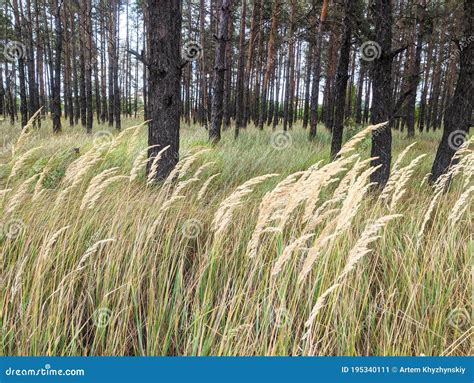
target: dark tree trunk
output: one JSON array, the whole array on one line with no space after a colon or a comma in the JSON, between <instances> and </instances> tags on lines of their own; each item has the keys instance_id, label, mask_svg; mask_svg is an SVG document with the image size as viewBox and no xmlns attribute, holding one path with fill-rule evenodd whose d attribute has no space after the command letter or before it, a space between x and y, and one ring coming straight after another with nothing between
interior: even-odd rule
<instances>
[{"instance_id":1,"label":"dark tree trunk","mask_svg":"<svg viewBox=\"0 0 474 383\"><path fill-rule=\"evenodd\" d=\"M79 57L80 67L79 85L80 97L80 109L81 125L86 129L87 121L87 102L86 79L86 58L87 50L86 46L87 42L87 23L85 19L87 17L85 8L85 4L81 3L81 11L79 19L80 30L79 28L80 35L79 42L80 42L79 51L80 59Z\"/></svg>"},{"instance_id":2,"label":"dark tree trunk","mask_svg":"<svg viewBox=\"0 0 474 383\"><path fill-rule=\"evenodd\" d=\"M321 66L322 36L327 15L328 0L324 0L323 2L319 24L317 31L317 35L314 39L315 46L313 49L314 58L313 59L313 81L311 91L310 130L309 133L309 139L314 141L317 131L318 115L319 93L319 89Z\"/></svg>"},{"instance_id":3,"label":"dark tree trunk","mask_svg":"<svg viewBox=\"0 0 474 383\"><path fill-rule=\"evenodd\" d=\"M226 67L225 59L226 51L228 27L233 0L222 0L219 15L218 33L216 37L217 41L216 45L215 60L212 98L211 126L209 132L209 140L213 143L219 142L221 135L221 130L223 114L224 82L225 84L225 72L230 69Z\"/></svg>"},{"instance_id":4,"label":"dark tree trunk","mask_svg":"<svg viewBox=\"0 0 474 383\"><path fill-rule=\"evenodd\" d=\"M106 39L105 16L104 14L106 10L105 0L101 0L100 13L100 28L101 44L100 57L101 65L100 63L101 73L101 90L102 96L101 98L102 102L101 111L101 118L102 124L106 122L108 118L107 90L107 77L105 60L106 54L106 48L107 44ZM138 43L138 37L137 39L137 45ZM135 80L138 82L138 79Z\"/></svg>"},{"instance_id":5,"label":"dark tree trunk","mask_svg":"<svg viewBox=\"0 0 474 383\"><path fill-rule=\"evenodd\" d=\"M250 92L252 76L255 45L256 38L257 22L257 18L259 6L259 2L264 0L252 0L252 13L251 20L250 35L248 47L247 60L244 77L245 78L244 83L245 84L243 94L243 117L242 124L241 128L246 128L249 121L251 115L250 106Z\"/></svg>"},{"instance_id":6,"label":"dark tree trunk","mask_svg":"<svg viewBox=\"0 0 474 383\"><path fill-rule=\"evenodd\" d=\"M17 60L18 66L18 70L20 90L20 103L21 123L22 127L26 125L28 120L28 111L26 90L25 67L25 61L23 55L20 55ZM15 14L15 31L17 35L19 41L23 41L23 34L21 24L21 20L20 13L17 0L12 1L14 16Z\"/></svg>"},{"instance_id":7,"label":"dark tree trunk","mask_svg":"<svg viewBox=\"0 0 474 383\"><path fill-rule=\"evenodd\" d=\"M62 131L61 120L61 88L60 84L61 76L61 66L62 40L61 7L63 6L58 4L58 0L54 0L55 30L55 49L54 72L53 85L51 90L52 94L52 101L51 106L53 121L53 132L58 133Z\"/></svg>"},{"instance_id":8,"label":"dark tree trunk","mask_svg":"<svg viewBox=\"0 0 474 383\"><path fill-rule=\"evenodd\" d=\"M469 0L464 0L464 18L463 22L464 36L464 41L468 43L460 52L460 70L454 94L446 111L443 135L436 154L431 173L430 182L434 182L443 174L447 171L452 163L453 157L456 152L468 136L470 127L472 122L474 91L473 83L474 67L474 45L468 41L474 33L474 24L473 20L474 8L474 3Z\"/></svg>"},{"instance_id":9,"label":"dark tree trunk","mask_svg":"<svg viewBox=\"0 0 474 383\"><path fill-rule=\"evenodd\" d=\"M416 97L420 76L420 68L424 28L424 24L426 0L421 0L421 2L417 8L417 13L418 27L416 45L415 55L409 79L409 89L410 93L407 99L407 131L408 137L414 137L415 133L415 107Z\"/></svg>"},{"instance_id":10,"label":"dark tree trunk","mask_svg":"<svg viewBox=\"0 0 474 383\"><path fill-rule=\"evenodd\" d=\"M260 110L259 120L258 125L260 130L263 130L264 123L267 117L268 91L269 93L268 86L269 88L270 77L273 72L274 68L275 54L275 41L278 24L279 0L275 0L274 4L273 4L271 28L269 37L267 57L267 65L265 71L263 83L262 94L262 104Z\"/></svg>"},{"instance_id":11,"label":"dark tree trunk","mask_svg":"<svg viewBox=\"0 0 474 383\"><path fill-rule=\"evenodd\" d=\"M0 114L5 118L6 115L5 110L5 101L4 103L5 97L5 90L3 84L3 64L0 64Z\"/></svg>"},{"instance_id":12,"label":"dark tree trunk","mask_svg":"<svg viewBox=\"0 0 474 383\"><path fill-rule=\"evenodd\" d=\"M163 153L156 175L157 179L165 179L173 169L178 161L179 157L180 100L181 64L181 0L163 0L157 4L156 0L146 0L148 14L147 23L147 36L149 43L149 51L147 55L148 77L148 95L147 116L150 120L148 131L148 146L159 145L149 149L149 158L154 158L159 151L168 146L170 147Z\"/></svg>"},{"instance_id":13,"label":"dark tree trunk","mask_svg":"<svg viewBox=\"0 0 474 383\"><path fill-rule=\"evenodd\" d=\"M255 72L255 80L254 99L252 115L253 120L255 125L257 126L259 125L260 99L261 75L262 67L263 45L264 34L263 21L263 1L260 1L259 18L259 31L257 49L256 63Z\"/></svg>"},{"instance_id":14,"label":"dark tree trunk","mask_svg":"<svg viewBox=\"0 0 474 383\"><path fill-rule=\"evenodd\" d=\"M31 118L34 113L39 109L39 100L38 89L36 81L35 55L34 51L33 32L33 26L31 14L31 4L30 0L27 0L26 3L27 17L30 22L25 22L23 18L24 23L24 27L22 29L27 37L27 46L26 63L28 70L28 91L29 89L28 117Z\"/></svg>"},{"instance_id":15,"label":"dark tree trunk","mask_svg":"<svg viewBox=\"0 0 474 383\"><path fill-rule=\"evenodd\" d=\"M114 86L115 55L116 44L115 39L115 0L110 0L109 4L108 13L108 32L107 30L108 38L107 44L108 50L108 99L109 103L108 108L108 124L111 128L114 124L114 119L115 115L114 110L115 105Z\"/></svg>"},{"instance_id":16,"label":"dark tree trunk","mask_svg":"<svg viewBox=\"0 0 474 383\"><path fill-rule=\"evenodd\" d=\"M237 138L239 134L240 129L243 127L244 123L243 121L245 117L243 112L244 106L244 87L245 65L245 52L244 48L245 38L245 30L246 8L246 0L242 0L241 21L240 25L239 40L239 56L237 73L236 108L235 138Z\"/></svg>"},{"instance_id":17,"label":"dark tree trunk","mask_svg":"<svg viewBox=\"0 0 474 383\"><path fill-rule=\"evenodd\" d=\"M335 99L335 108L334 123L332 127L331 156L334 159L340 150L342 145L344 119L345 115L345 106L347 83L349 77L348 73L350 57L351 41L352 32L351 27L352 8L351 5L355 3L350 0L345 0L344 9L345 7L345 12L343 22L343 33L336 76Z\"/></svg>"},{"instance_id":18,"label":"dark tree trunk","mask_svg":"<svg viewBox=\"0 0 474 383\"><path fill-rule=\"evenodd\" d=\"M79 80L77 60L77 39L73 37L72 44L72 58L73 76L74 76L73 80L74 102L74 125L77 125L80 117L80 108L79 85ZM70 16L72 31L78 31L75 27L74 16L71 12L71 18Z\"/></svg>"},{"instance_id":19,"label":"dark tree trunk","mask_svg":"<svg viewBox=\"0 0 474 383\"><path fill-rule=\"evenodd\" d=\"M392 100L391 80L392 76L392 60L393 58L391 50L392 38L392 12L390 0L374 0L372 7L372 14L374 19L375 29L374 41L376 41L381 48L380 57L373 61L372 76L373 80L372 85L373 98L371 114L371 120L372 124L376 124L389 121L391 116ZM371 181L381 188L385 186L390 174L392 136L390 122L387 126L374 132L372 136L372 142L371 157L377 158L372 161L372 166L381 166L371 175Z\"/></svg>"},{"instance_id":20,"label":"dark tree trunk","mask_svg":"<svg viewBox=\"0 0 474 383\"><path fill-rule=\"evenodd\" d=\"M84 15L85 41L85 78L86 104L86 129L87 133L92 133L93 117L92 83L92 32L91 9L91 0L84 0L83 6L85 11Z\"/></svg>"},{"instance_id":21,"label":"dark tree trunk","mask_svg":"<svg viewBox=\"0 0 474 383\"><path fill-rule=\"evenodd\" d=\"M432 41L430 41L428 48L428 56L424 71L423 88L421 96L420 105L420 110L418 119L418 123L419 131L423 132L425 124L427 100L428 90L430 81L430 72L432 63L433 51Z\"/></svg>"},{"instance_id":22,"label":"dark tree trunk","mask_svg":"<svg viewBox=\"0 0 474 383\"><path fill-rule=\"evenodd\" d=\"M366 68L366 66L363 60L361 58L360 63L359 71L358 86L358 91L356 101L356 113L355 120L356 124L361 124L362 122L362 100L363 92L364 80Z\"/></svg>"},{"instance_id":23,"label":"dark tree trunk","mask_svg":"<svg viewBox=\"0 0 474 383\"><path fill-rule=\"evenodd\" d=\"M228 24L228 43L226 47L226 67L228 68L225 73L224 101L223 112L223 121L224 129L229 129L231 122L231 106L232 84L232 62L233 54L232 49L234 29L233 27L232 14ZM191 68L189 73L191 76Z\"/></svg>"},{"instance_id":24,"label":"dark tree trunk","mask_svg":"<svg viewBox=\"0 0 474 383\"><path fill-rule=\"evenodd\" d=\"M119 85L118 64L119 66L119 45L118 47L119 39L118 35L120 19L119 18L119 6L118 2L113 1L115 6L113 11L114 13L113 17L114 39L114 47L113 51L114 57L113 79L114 93L114 116L115 126L116 130L121 131L121 93Z\"/></svg>"},{"instance_id":25,"label":"dark tree trunk","mask_svg":"<svg viewBox=\"0 0 474 383\"><path fill-rule=\"evenodd\" d=\"M313 47L313 43L309 45L307 58L306 65L306 77L304 101L303 120L303 124L302 126L304 130L308 127L309 119L310 105L311 75L312 69Z\"/></svg>"}]
</instances>

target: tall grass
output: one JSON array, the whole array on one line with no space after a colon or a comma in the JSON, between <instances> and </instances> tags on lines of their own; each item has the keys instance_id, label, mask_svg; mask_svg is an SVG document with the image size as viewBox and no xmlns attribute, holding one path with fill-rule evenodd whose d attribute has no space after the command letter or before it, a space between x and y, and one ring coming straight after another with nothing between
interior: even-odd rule
<instances>
[{"instance_id":1,"label":"tall grass","mask_svg":"<svg viewBox=\"0 0 474 383\"><path fill-rule=\"evenodd\" d=\"M119 135L102 133L88 136L78 128L67 128L63 134L53 137L47 124L37 131L30 125L25 130L0 124L0 134L8 138L6 150L1 151L0 200L2 231L0 235L2 354L13 355L465 355L470 352L472 293L471 266L473 246L470 201L472 194L473 152L466 146L449 185L446 179L435 189L425 183L439 138L437 133L424 134L415 145L395 131L394 154L399 156L386 191L381 195L371 192L369 151L371 127L359 133L355 140L347 142L336 162L328 162L330 137L321 126L318 141L309 144L306 132L297 126L287 135L248 128L236 142L229 131L215 148L208 145L203 127L184 127L180 164L167 181L157 184L145 176L146 130L127 120L128 129Z\"/></svg>"}]
</instances>

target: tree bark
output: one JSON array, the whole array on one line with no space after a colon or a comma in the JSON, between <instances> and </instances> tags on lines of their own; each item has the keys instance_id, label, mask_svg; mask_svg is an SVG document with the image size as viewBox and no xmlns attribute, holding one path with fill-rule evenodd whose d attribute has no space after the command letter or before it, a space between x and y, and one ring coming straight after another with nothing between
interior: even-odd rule
<instances>
[{"instance_id":1,"label":"tree bark","mask_svg":"<svg viewBox=\"0 0 474 383\"><path fill-rule=\"evenodd\" d=\"M61 87L60 83L61 75L61 64L62 42L62 35L61 12L62 2L60 6L57 0L53 0L54 7L53 11L55 16L55 49L54 72L53 85L51 90L52 94L52 101L51 106L53 121L53 132L58 133L62 131L61 120Z\"/></svg>"},{"instance_id":2,"label":"tree bark","mask_svg":"<svg viewBox=\"0 0 474 383\"><path fill-rule=\"evenodd\" d=\"M407 131L408 137L414 137L415 133L415 109L416 97L420 76L420 70L422 47L424 31L424 24L425 14L426 0L421 0L417 7L417 16L418 26L414 61L411 70L409 81L409 85L410 93L407 100Z\"/></svg>"},{"instance_id":3,"label":"tree bark","mask_svg":"<svg viewBox=\"0 0 474 383\"><path fill-rule=\"evenodd\" d=\"M231 12L232 2L234 0L222 0L221 3L219 15L218 34L216 37L216 46L214 72L212 100L211 123L211 127L209 131L209 141L214 144L220 141L221 137L221 130L223 115L223 102L224 94L225 72L230 68L226 68L226 64L225 60L227 40L228 26Z\"/></svg>"},{"instance_id":4,"label":"tree bark","mask_svg":"<svg viewBox=\"0 0 474 383\"><path fill-rule=\"evenodd\" d=\"M469 43L460 50L460 69L455 91L450 103L446 111L443 134L432 168L430 179L431 183L435 182L439 177L447 171L453 162L453 156L467 137L470 129L473 110L474 89L473 85L474 65L474 45L468 41L474 33L474 24L473 19L474 3L469 0L464 0L464 18L463 22L464 40Z\"/></svg>"},{"instance_id":5,"label":"tree bark","mask_svg":"<svg viewBox=\"0 0 474 383\"><path fill-rule=\"evenodd\" d=\"M237 73L236 108L236 120L234 136L237 138L241 129L245 123L243 121L245 117L243 109L244 109L244 88L245 66L245 51L244 47L245 39L245 34L246 4L246 0L242 0L241 21L240 25L239 40L239 56Z\"/></svg>"},{"instance_id":6,"label":"tree bark","mask_svg":"<svg viewBox=\"0 0 474 383\"><path fill-rule=\"evenodd\" d=\"M352 9L351 4L355 3L350 0L345 0L344 6L345 10L343 22L343 30L342 43L340 49L336 78L335 101L335 107L334 124L332 127L331 156L334 159L341 148L342 144L344 119L345 115L345 107L347 83L349 77L348 73L350 57L351 39L352 31L351 27Z\"/></svg>"},{"instance_id":7,"label":"tree bark","mask_svg":"<svg viewBox=\"0 0 474 383\"><path fill-rule=\"evenodd\" d=\"M391 81L392 77L392 8L390 0L374 0L372 7L372 11L375 27L374 41L376 41L381 48L380 57L373 61L372 76L372 86L373 98L371 114L371 120L372 124L376 124L389 121L391 117L392 99ZM372 140L371 157L375 158L372 162L372 166L379 167L371 176L371 182L375 183L379 188L383 188L387 182L390 174L392 137L390 122L387 126L374 132L372 136Z\"/></svg>"},{"instance_id":8,"label":"tree bark","mask_svg":"<svg viewBox=\"0 0 474 383\"><path fill-rule=\"evenodd\" d=\"M313 81L311 91L311 103L310 124L309 139L314 141L317 131L318 115L319 93L319 89L321 66L321 60L322 42L324 27L327 15L328 5L328 1L324 0L322 5L321 14L317 34L314 39L315 45L313 52L314 56L313 61Z\"/></svg>"},{"instance_id":9,"label":"tree bark","mask_svg":"<svg viewBox=\"0 0 474 383\"><path fill-rule=\"evenodd\" d=\"M181 0L147 0L146 5L149 17L147 19L147 36L149 43L149 51L147 55L148 79L148 95L147 116L150 120L148 131L148 145L157 147L150 148L148 154L150 159L155 158L157 152L169 146L162 156L157 171L156 178L160 180L165 179L174 168L179 158L180 99L181 63ZM151 162L147 164L149 170Z\"/></svg>"}]
</instances>

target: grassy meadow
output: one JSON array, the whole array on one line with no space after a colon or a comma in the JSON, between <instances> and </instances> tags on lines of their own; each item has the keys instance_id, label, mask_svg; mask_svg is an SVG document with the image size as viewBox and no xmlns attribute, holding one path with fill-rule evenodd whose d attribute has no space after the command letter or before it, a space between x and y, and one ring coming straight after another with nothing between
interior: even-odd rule
<instances>
[{"instance_id":1,"label":"grassy meadow","mask_svg":"<svg viewBox=\"0 0 474 383\"><path fill-rule=\"evenodd\" d=\"M474 249L471 202L474 161L473 149L465 144L449 185L444 178L434 189L425 182L442 132L418 133L414 141L406 139L404 133L394 131L393 174L383 194L373 192L370 183L370 129L346 128L345 145L338 160L329 162L330 134L321 125L316 142L308 143L307 132L297 125L287 134L248 127L235 142L232 131L223 132L223 139L215 148L208 145L206 129L198 126L182 126L180 163L168 180L157 184L146 178L146 127L134 120L126 120L120 134L98 125L90 136L81 128L64 127L62 135L52 136L50 122L44 120L40 129L30 125L24 130L0 121L0 153L1 355L467 355L471 353L472 253ZM152 171L159 165L159 159L151 164Z\"/></svg>"}]
</instances>

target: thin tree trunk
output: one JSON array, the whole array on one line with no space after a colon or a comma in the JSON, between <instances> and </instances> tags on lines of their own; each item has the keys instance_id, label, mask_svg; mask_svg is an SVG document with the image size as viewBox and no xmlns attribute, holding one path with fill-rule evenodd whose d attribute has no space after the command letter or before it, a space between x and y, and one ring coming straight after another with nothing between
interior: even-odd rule
<instances>
[{"instance_id":1,"label":"thin tree trunk","mask_svg":"<svg viewBox=\"0 0 474 383\"><path fill-rule=\"evenodd\" d=\"M313 81L311 91L311 103L310 124L309 139L313 141L316 137L318 120L319 88L321 67L321 59L322 43L324 27L326 21L328 8L328 1L324 0L322 5L321 14L317 34L314 39L315 45L313 51L314 55L313 62Z\"/></svg>"},{"instance_id":2,"label":"thin tree trunk","mask_svg":"<svg viewBox=\"0 0 474 383\"><path fill-rule=\"evenodd\" d=\"M234 136L237 138L239 134L240 130L244 125L244 121L245 116L244 111L244 88L245 66L245 52L244 48L245 38L245 24L247 3L246 0L242 0L242 4L241 19L239 37L239 55L237 75L236 106L236 120Z\"/></svg>"},{"instance_id":3,"label":"thin tree trunk","mask_svg":"<svg viewBox=\"0 0 474 383\"><path fill-rule=\"evenodd\" d=\"M226 65L225 60L229 19L233 0L222 0L219 14L218 33L216 37L216 46L214 72L212 99L211 126L209 133L209 140L214 144L220 141L221 135L221 130L223 114L223 106L225 75L226 70L230 70Z\"/></svg>"},{"instance_id":4,"label":"thin tree trunk","mask_svg":"<svg viewBox=\"0 0 474 383\"><path fill-rule=\"evenodd\" d=\"M54 10L53 10L55 17L55 50L54 73L54 78L52 90L52 103L51 107L53 116L53 132L58 133L62 131L61 120L61 88L60 84L61 74L61 64L62 42L62 35L61 12L62 2L59 6L58 0L54 0Z\"/></svg>"}]
</instances>

